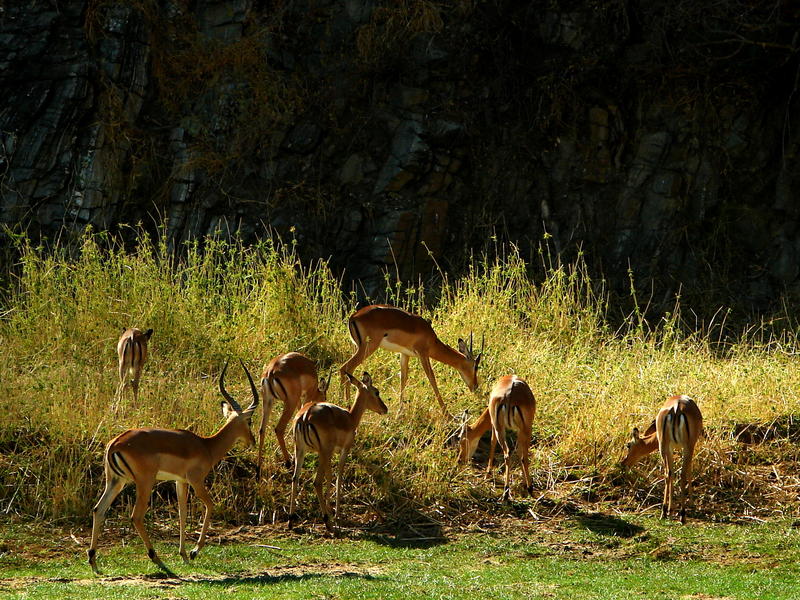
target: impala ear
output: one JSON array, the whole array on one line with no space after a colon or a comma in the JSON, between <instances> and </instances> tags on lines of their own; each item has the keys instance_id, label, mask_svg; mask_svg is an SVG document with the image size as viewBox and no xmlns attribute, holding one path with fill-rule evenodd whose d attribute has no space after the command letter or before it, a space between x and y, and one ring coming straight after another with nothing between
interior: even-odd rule
<instances>
[{"instance_id":1,"label":"impala ear","mask_svg":"<svg viewBox=\"0 0 800 600\"><path fill-rule=\"evenodd\" d=\"M220 401L221 409L222 409L223 417L227 420L231 414L235 412L233 408L231 406L227 401Z\"/></svg>"},{"instance_id":2,"label":"impala ear","mask_svg":"<svg viewBox=\"0 0 800 600\"><path fill-rule=\"evenodd\" d=\"M467 346L465 341L461 338L459 338L458 341L458 346L459 352L460 352L466 356L467 354Z\"/></svg>"},{"instance_id":3,"label":"impala ear","mask_svg":"<svg viewBox=\"0 0 800 600\"><path fill-rule=\"evenodd\" d=\"M362 383L366 386L370 386L372 385L372 381L371 377L368 372L365 371L362 376Z\"/></svg>"},{"instance_id":4,"label":"impala ear","mask_svg":"<svg viewBox=\"0 0 800 600\"><path fill-rule=\"evenodd\" d=\"M474 368L476 372L477 372L479 365L483 355L480 353L475 359L475 364Z\"/></svg>"},{"instance_id":5,"label":"impala ear","mask_svg":"<svg viewBox=\"0 0 800 600\"><path fill-rule=\"evenodd\" d=\"M144 332L144 336L149 340L153 333L153 329L151 327Z\"/></svg>"},{"instance_id":6,"label":"impala ear","mask_svg":"<svg viewBox=\"0 0 800 600\"><path fill-rule=\"evenodd\" d=\"M633 431L632 432L632 436L631 436L634 443L639 442L640 440L640 435L639 431L637 427L634 427Z\"/></svg>"}]
</instances>

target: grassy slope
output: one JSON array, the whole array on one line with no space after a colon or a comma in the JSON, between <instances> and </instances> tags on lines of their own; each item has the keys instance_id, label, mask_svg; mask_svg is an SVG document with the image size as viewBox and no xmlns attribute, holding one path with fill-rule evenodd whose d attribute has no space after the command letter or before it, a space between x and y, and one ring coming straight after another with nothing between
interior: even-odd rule
<instances>
[{"instance_id":1,"label":"grassy slope","mask_svg":"<svg viewBox=\"0 0 800 600\"><path fill-rule=\"evenodd\" d=\"M213 239L184 249L181 261L171 257L164 245L144 238L134 252L125 252L102 235L88 235L78 256L26 249L23 273L0 323L0 344L7 359L0 362L0 405L5 416L0 425L0 509L2 513L51 519L86 517L102 486L100 459L104 442L126 427L146 425L189 428L207 434L220 424L215 379L225 358L240 355L255 372L274 354L299 349L318 360L324 373L336 368L353 352L343 323L356 304L346 299L324 265L302 268L291 251L267 241L251 249ZM659 502L658 461L652 456L631 474L622 477L616 466L632 426L647 426L665 395L690 392L703 410L708 434L696 463L697 510L704 515L793 515L797 509L798 462L791 424L799 411L800 370L794 369L795 336L764 341L762 329L752 328L735 343L717 344L714 324L701 333L682 333L679 311L653 326L634 316L620 331L611 331L604 317L608 307L579 267L533 267L523 264L513 251L500 261L476 264L473 274L445 286L435 306L423 306L424 289L389 286L395 302L429 316L441 338L451 344L471 330L486 339L483 394L473 397L447 367L436 366L442 391L453 414L468 408L474 417L483 409L492 380L511 371L529 380L539 403L532 460L535 485L549 502L611 500L620 508L641 509ZM391 409L388 417L367 416L348 466L342 506L358 522L402 523L417 519L474 520L499 491L476 470L458 468L444 443L453 426L443 423L420 367L413 363L407 397L402 407L396 399L398 358L379 351L366 364ZM133 325L155 329L138 406L126 395L118 399L114 346L121 328ZM237 519L253 505L252 452L238 447L213 475L213 492L220 506L216 517ZM268 474L254 499L260 508L283 519L289 482L269 439ZM747 447L731 439L736 423L788 426L766 443ZM228 380L235 394L247 394L243 375L232 370ZM307 493L300 510L314 518L316 507ZM330 399L341 393L335 378ZM310 466L303 475L309 491Z\"/></svg>"}]
</instances>

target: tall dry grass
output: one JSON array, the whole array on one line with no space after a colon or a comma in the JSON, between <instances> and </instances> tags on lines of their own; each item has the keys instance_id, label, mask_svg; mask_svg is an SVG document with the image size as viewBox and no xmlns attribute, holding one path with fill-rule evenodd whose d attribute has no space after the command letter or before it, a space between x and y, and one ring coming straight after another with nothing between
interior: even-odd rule
<instances>
[{"instance_id":1,"label":"tall dry grass","mask_svg":"<svg viewBox=\"0 0 800 600\"><path fill-rule=\"evenodd\" d=\"M324 264L303 266L291 246L268 240L247 248L235 241L211 237L171 253L163 242L140 234L138 247L127 251L108 235L87 233L78 252L21 245L21 265L0 321L0 400L5 418L0 422L0 514L53 519L86 518L102 487L101 455L105 441L134 425L186 428L208 435L222 423L215 384L223 362L241 356L255 373L274 355L295 349L316 359L325 373L338 368L353 352L344 323L356 306ZM426 305L424 289L387 285L389 298L430 318L441 339L450 344L472 332L486 343L481 394L469 394L456 374L443 365L435 365L440 388L452 413L468 410L474 419L484 407L493 380L513 372L529 381L538 403L531 464L538 498L563 503L604 500L630 510L659 502L658 459L653 455L631 474L621 475L617 466L632 426L647 426L666 395L690 393L703 410L708 435L696 460L697 510L709 515L764 515L797 511L796 487L800 481L795 444L800 374L794 367L797 342L793 333L771 339L763 326L747 328L736 342L720 343L719 334L687 330L678 307L657 323L648 323L637 311L618 329L608 324L609 301L581 264L559 266L543 251L541 263L529 265L510 247L499 259L478 261L464 278L443 283L435 304ZM414 361L404 404L398 403L398 356L380 350L365 363L391 410L387 416L367 415L349 462L343 500L345 514L365 519L447 518L480 510L497 511L498 488L475 468L455 465L455 451L445 444L455 424L443 422L426 379ZM215 472L212 490L223 514L232 518L255 508L281 519L286 509L290 477L278 459L274 437L267 438L266 480L253 489L253 450L237 447ZM115 343L122 328L154 327L150 358L145 368L138 405L129 394L117 395ZM733 437L742 424L758 424L756 444L744 445ZM230 370L228 387L244 398L248 390L243 374ZM335 375L328 398L334 402L343 395ZM307 493L301 506L316 515L314 495ZM304 483L310 486L311 468L306 467Z\"/></svg>"}]
</instances>

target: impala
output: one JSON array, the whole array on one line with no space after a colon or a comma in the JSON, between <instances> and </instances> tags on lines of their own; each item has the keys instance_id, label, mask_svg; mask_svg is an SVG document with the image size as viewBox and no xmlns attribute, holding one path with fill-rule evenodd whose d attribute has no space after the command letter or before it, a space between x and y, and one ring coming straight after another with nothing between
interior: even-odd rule
<instances>
[{"instance_id":1,"label":"impala","mask_svg":"<svg viewBox=\"0 0 800 600\"><path fill-rule=\"evenodd\" d=\"M330 378L319 382L315 363L304 355L296 352L291 352L274 358L265 366L261 380L262 394L264 398L263 413L259 433L257 467L257 480L260 480L266 424L271 413L275 400L282 400L283 410L274 431L285 463L290 463L290 456L287 450L285 440L286 427L290 419L305 402L325 402Z\"/></svg>"},{"instance_id":2,"label":"impala","mask_svg":"<svg viewBox=\"0 0 800 600\"><path fill-rule=\"evenodd\" d=\"M340 491L346 456L353 444L355 433L364 413L368 409L382 415L388 413L388 408L381 399L378 391L372 384L371 377L365 371L361 381L347 372L348 379L357 389L357 396L350 411L330 403L305 404L296 417L294 427L295 461L290 500L289 517L290 527L294 516L294 507L300 473L305 455L308 450L318 453L319 459L314 485L327 530L332 531L329 505L326 492L331 473L331 459L334 452L339 450L338 472L337 476L334 521L338 525Z\"/></svg>"},{"instance_id":3,"label":"impala","mask_svg":"<svg viewBox=\"0 0 800 600\"><path fill-rule=\"evenodd\" d=\"M258 394L252 378L246 367L242 364L249 381L253 398L251 403L244 411L225 389L224 378L227 367L227 362L219 378L219 391L226 401L221 402L225 424L211 437L203 437L186 430L146 429L134 429L123 432L108 443L104 457L106 483L104 492L93 510L92 540L88 553L89 563L96 574L100 574L96 562L97 541L109 506L127 484L134 483L136 487L136 500L131 516L134 525L144 543L150 559L161 568L169 572L154 550L144 525L144 515L148 507L152 490L157 480L174 480L176 487L179 513L180 539L179 551L184 561L188 561L184 545L188 492L189 485L206 507L200 537L190 556L191 560L195 558L204 545L213 502L204 482L205 477L222 459L239 438L251 445L255 443L250 427L251 417L258 404Z\"/></svg>"},{"instance_id":4,"label":"impala","mask_svg":"<svg viewBox=\"0 0 800 600\"><path fill-rule=\"evenodd\" d=\"M346 391L346 397L349 402L350 391L346 381L347 373L351 372L380 347L400 354L401 379L400 384L400 398L402 402L404 389L407 381L409 357L418 357L445 417L450 417L439 391L430 359L449 365L458 371L470 391L475 391L479 383L477 373L483 349L476 356L473 351L471 334L469 348L464 340L458 339L458 351L439 340L428 320L392 306L380 305L370 305L359 310L350 317L348 324L351 339L357 347L356 353L340 368L341 379Z\"/></svg>"},{"instance_id":5,"label":"impala","mask_svg":"<svg viewBox=\"0 0 800 600\"><path fill-rule=\"evenodd\" d=\"M536 402L533 394L526 382L515 375L507 375L498 379L491 392L487 407L472 427L464 422L459 443L459 463L466 463L475 454L481 436L491 428L492 432L489 457L486 474L492 473L496 443L500 443L504 455L505 473L505 484L503 500L509 499L511 482L510 467L510 449L505 435L509 429L517 432L516 451L520 457L526 489L530 494L532 490L529 473L529 449L533 422L536 410Z\"/></svg>"},{"instance_id":6,"label":"impala","mask_svg":"<svg viewBox=\"0 0 800 600\"><path fill-rule=\"evenodd\" d=\"M687 396L682 395L668 398L643 436L640 436L638 428L633 428L632 441L628 443L628 452L622 462L623 466L627 468L643 457L659 449L665 469L665 487L662 507L661 518L665 518L672 510L674 467L673 453L677 448L682 450L683 460L681 472L681 502L680 517L681 523L685 523L685 513L688 494L691 486L691 466L696 444L703 432L703 421L701 413L695 402Z\"/></svg>"},{"instance_id":7,"label":"impala","mask_svg":"<svg viewBox=\"0 0 800 600\"><path fill-rule=\"evenodd\" d=\"M119 367L120 389L124 388L126 384L126 376L129 375L135 401L138 401L138 389L142 368L147 358L148 343L153 332L152 327L143 332L135 327L124 330L118 341L117 348Z\"/></svg>"}]
</instances>

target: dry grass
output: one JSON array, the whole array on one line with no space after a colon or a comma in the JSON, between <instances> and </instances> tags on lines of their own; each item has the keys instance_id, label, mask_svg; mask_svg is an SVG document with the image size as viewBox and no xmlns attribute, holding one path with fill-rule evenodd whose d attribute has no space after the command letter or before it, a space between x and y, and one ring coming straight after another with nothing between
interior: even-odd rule
<instances>
[{"instance_id":1,"label":"dry grass","mask_svg":"<svg viewBox=\"0 0 800 600\"><path fill-rule=\"evenodd\" d=\"M696 459L695 514L709 518L756 517L796 513L800 481L795 440L800 372L793 368L796 340L793 334L770 340L763 328L748 329L741 341L721 345L709 334L683 331L679 311L653 326L634 314L617 332L607 324L607 301L580 266L526 265L512 248L504 258L480 263L464 279L444 285L436 306L423 306L424 291L394 287L389 293L430 317L441 338L452 345L471 330L486 339L482 395L469 395L459 377L440 364L435 367L445 399L454 415L468 408L473 418L483 409L491 382L510 371L528 380L538 400L532 459L536 501L498 508L500 476L487 481L478 467L459 468L446 440L455 425L443 422L421 368L413 362L406 402L398 404L398 357L380 350L366 364L391 409L386 417L367 415L348 463L343 499L344 517L363 523L394 523L481 518L482 511L554 513L601 500L625 510L645 509L661 501L659 463L654 455L626 476L616 466L632 426L647 426L665 396L682 392L694 396L703 411L708 435ZM208 435L221 423L214 382L225 359L239 356L256 372L275 354L297 349L318 360L323 370L335 369L353 353L344 322L356 304L345 297L324 263L304 268L291 249L269 240L251 247L212 238L185 248L180 257L169 254L164 244L142 236L137 250L128 253L105 235L89 233L78 253L22 247L21 270L0 325L0 344L7 360L0 362L0 397L5 417L0 425L0 512L51 519L86 517L102 486L100 460L104 442L125 428L144 425L189 428ZM253 497L253 451L238 447L214 474L212 488L222 514L234 518L257 507L269 518L284 519L290 478L278 459L274 439L269 437L266 477ZM121 329L130 326L155 328L138 406L127 394L118 399L114 344ZM318 514L306 467L300 508L313 518ZM229 376L234 394L247 395L244 377L233 370ZM336 376L329 399L342 397ZM735 439L735 434L746 435L747 445Z\"/></svg>"}]
</instances>

